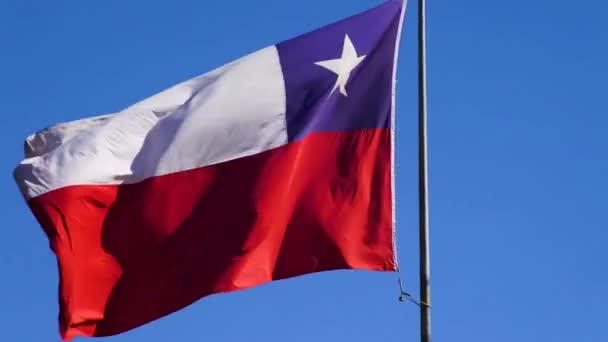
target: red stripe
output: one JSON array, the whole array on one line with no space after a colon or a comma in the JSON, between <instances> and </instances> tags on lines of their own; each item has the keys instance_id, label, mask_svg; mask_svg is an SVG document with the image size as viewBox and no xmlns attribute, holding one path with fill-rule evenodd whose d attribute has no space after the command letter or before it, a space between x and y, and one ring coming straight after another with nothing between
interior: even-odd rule
<instances>
[{"instance_id":1,"label":"red stripe","mask_svg":"<svg viewBox=\"0 0 608 342\"><path fill-rule=\"evenodd\" d=\"M271 281L320 271L340 269L395 270L393 255L390 171L390 133L388 129L370 129L349 133L318 133L298 142L253 156L199 169L152 178L138 184L72 186L47 193L30 201L30 206L47 233L59 261L61 283L60 288L61 333L66 340L78 335L106 336L124 332L180 309L209 294L243 289Z\"/></svg>"}]
</instances>

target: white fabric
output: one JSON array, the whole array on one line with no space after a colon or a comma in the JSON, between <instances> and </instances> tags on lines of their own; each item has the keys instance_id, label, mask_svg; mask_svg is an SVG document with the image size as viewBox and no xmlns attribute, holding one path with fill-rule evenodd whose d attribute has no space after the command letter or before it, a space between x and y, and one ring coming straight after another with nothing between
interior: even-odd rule
<instances>
[{"instance_id":1,"label":"white fabric","mask_svg":"<svg viewBox=\"0 0 608 342\"><path fill-rule=\"evenodd\" d=\"M273 46L249 55L206 74L180 84L132 106L118 113L57 125L39 132L26 140L26 158L15 170L14 174L24 196L29 199L59 188L73 185L134 183L147 178L201 167L255 154L287 144L285 85L277 49Z\"/></svg>"}]
</instances>

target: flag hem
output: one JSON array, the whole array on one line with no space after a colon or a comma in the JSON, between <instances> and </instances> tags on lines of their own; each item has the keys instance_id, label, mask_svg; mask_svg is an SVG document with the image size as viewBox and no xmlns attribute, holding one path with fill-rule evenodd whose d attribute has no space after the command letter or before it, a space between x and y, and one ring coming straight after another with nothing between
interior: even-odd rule
<instances>
[{"instance_id":1,"label":"flag hem","mask_svg":"<svg viewBox=\"0 0 608 342\"><path fill-rule=\"evenodd\" d=\"M402 5L395 45L393 68L392 86L391 107L391 127L390 131L391 143L391 193L392 199L391 203L392 207L392 229L393 251L394 264L397 271L400 271L397 248L396 225L396 182L395 178L396 144L395 140L396 126L396 90L399 50L403 25L406 10L407 0L399 0L402 1Z\"/></svg>"}]
</instances>

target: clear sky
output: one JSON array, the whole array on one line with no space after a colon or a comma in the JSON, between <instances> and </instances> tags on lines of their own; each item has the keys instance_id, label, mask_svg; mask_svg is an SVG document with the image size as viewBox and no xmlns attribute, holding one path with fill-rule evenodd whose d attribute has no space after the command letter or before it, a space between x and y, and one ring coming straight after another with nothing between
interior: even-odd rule
<instances>
[{"instance_id":1,"label":"clear sky","mask_svg":"<svg viewBox=\"0 0 608 342\"><path fill-rule=\"evenodd\" d=\"M455 1L429 0L429 114L434 341L476 342L549 341L608 341L606 329L608 300L608 148L607 63L608 5L598 0ZM23 156L22 141L28 134L49 124L117 110L176 83L212 69L241 56L376 5L381 0L147 1L44 1L1 0L0 5L0 51L1 147L0 210L4 221L0 249L0 341L57 341L57 268L45 236L24 203L12 178L12 169ZM417 307L398 302L397 275L360 272L333 272L277 282L241 292L209 297L182 311L128 333L99 341L385 341L418 341ZM406 288L417 294L416 65L415 53L416 1L410 1L402 43L398 91L398 152L397 181L399 254Z\"/></svg>"}]
</instances>

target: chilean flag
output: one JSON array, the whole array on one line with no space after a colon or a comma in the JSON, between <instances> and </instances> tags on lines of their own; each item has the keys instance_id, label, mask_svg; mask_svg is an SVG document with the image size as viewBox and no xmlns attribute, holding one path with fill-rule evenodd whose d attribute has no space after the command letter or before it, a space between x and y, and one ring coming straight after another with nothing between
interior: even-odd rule
<instances>
[{"instance_id":1,"label":"chilean flag","mask_svg":"<svg viewBox=\"0 0 608 342\"><path fill-rule=\"evenodd\" d=\"M394 0L349 18L251 54L208 73L179 84L117 113L55 125L26 138L26 157L15 169L14 176L28 205L45 232L58 261L59 275L60 332L65 341L77 336L106 336L122 333L179 310L207 295L240 290L272 281L323 271L345 269L396 271L393 196L393 130L396 63L405 2Z\"/></svg>"}]
</instances>

